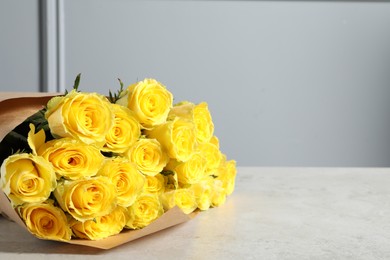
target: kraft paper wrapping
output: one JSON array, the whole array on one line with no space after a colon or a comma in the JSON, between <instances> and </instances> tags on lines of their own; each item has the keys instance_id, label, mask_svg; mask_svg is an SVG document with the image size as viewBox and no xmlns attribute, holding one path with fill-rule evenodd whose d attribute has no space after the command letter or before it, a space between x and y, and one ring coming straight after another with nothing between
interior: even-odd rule
<instances>
[{"instance_id":1,"label":"kraft paper wrapping","mask_svg":"<svg viewBox=\"0 0 390 260\"><path fill-rule=\"evenodd\" d=\"M0 141L11 131L28 117L32 115L45 106L51 97L59 94L57 93L32 93L4 92L0 92ZM123 230L120 234L96 241L77 239L73 239L66 242L71 244L88 246L103 249L109 249L164 229L187 221L193 218L197 215L197 211L188 215L183 213L177 206L164 213L160 218L159 218L148 226L139 230ZM12 207L8 198L1 190L0 192L0 214L6 217L27 229L23 221Z\"/></svg>"}]
</instances>

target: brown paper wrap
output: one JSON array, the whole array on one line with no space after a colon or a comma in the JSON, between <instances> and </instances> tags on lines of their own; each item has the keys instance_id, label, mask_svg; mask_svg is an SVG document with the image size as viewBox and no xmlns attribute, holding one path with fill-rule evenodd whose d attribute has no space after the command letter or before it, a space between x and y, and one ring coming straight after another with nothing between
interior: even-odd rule
<instances>
[{"instance_id":1,"label":"brown paper wrap","mask_svg":"<svg viewBox=\"0 0 390 260\"><path fill-rule=\"evenodd\" d=\"M10 92L0 92L0 141L11 131L28 117L32 115L45 106L50 98L58 93L24 93ZM67 243L92 247L103 249L109 249L164 229L187 221L193 218L198 213L193 213L188 215L183 213L178 207L175 207L165 213L158 219L145 228L138 230L123 230L120 234L96 241L77 239L73 239L67 242ZM27 227L12 207L8 198L1 190L0 193L0 214L1 214L25 228Z\"/></svg>"}]
</instances>

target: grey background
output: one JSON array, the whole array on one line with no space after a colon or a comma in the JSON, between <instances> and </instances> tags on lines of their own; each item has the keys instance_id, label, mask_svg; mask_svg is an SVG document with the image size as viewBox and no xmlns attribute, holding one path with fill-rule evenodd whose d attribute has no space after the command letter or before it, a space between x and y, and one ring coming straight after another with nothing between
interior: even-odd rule
<instances>
[{"instance_id":1,"label":"grey background","mask_svg":"<svg viewBox=\"0 0 390 260\"><path fill-rule=\"evenodd\" d=\"M65 84L69 90L77 73L82 73L81 90L105 93L118 88L117 77L121 78L126 85L150 76L162 82L173 93L176 101L208 102L216 127L215 133L220 139L222 151L231 159L237 160L239 166L390 166L390 85L390 2L337 1L126 1L66 0L64 4ZM36 1L3 1L0 10L1 48L0 90L17 90L40 90L39 71L39 22Z\"/></svg>"},{"instance_id":2,"label":"grey background","mask_svg":"<svg viewBox=\"0 0 390 260\"><path fill-rule=\"evenodd\" d=\"M17 1L5 0L0 0L0 91L38 91L40 82L40 60L39 37L38 0L25 1L15 0Z\"/></svg>"}]
</instances>

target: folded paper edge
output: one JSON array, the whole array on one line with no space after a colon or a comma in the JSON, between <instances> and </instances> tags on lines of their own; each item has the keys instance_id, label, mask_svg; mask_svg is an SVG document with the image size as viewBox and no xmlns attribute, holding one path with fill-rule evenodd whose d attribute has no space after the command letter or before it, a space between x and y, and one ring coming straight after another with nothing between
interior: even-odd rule
<instances>
[{"instance_id":1,"label":"folded paper edge","mask_svg":"<svg viewBox=\"0 0 390 260\"><path fill-rule=\"evenodd\" d=\"M147 226L141 229L137 230L124 230L120 233L116 235L106 238L99 240L93 240L73 239L69 241L63 241L70 244L79 245L97 248L102 249L110 249L121 245L157 232L168 228L188 221L194 218L198 213L198 211L190 214L186 214L179 208L176 206L169 210L156 220Z\"/></svg>"},{"instance_id":2,"label":"folded paper edge","mask_svg":"<svg viewBox=\"0 0 390 260\"><path fill-rule=\"evenodd\" d=\"M28 98L32 98L49 97L59 95L61 95L61 93L51 92L0 92L0 102L2 102L9 99Z\"/></svg>"}]
</instances>

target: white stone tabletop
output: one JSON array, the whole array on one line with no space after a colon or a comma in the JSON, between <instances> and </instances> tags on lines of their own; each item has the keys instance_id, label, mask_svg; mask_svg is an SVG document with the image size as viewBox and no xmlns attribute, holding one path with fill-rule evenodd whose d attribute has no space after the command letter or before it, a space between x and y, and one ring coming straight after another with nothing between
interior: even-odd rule
<instances>
[{"instance_id":1,"label":"white stone tabletop","mask_svg":"<svg viewBox=\"0 0 390 260\"><path fill-rule=\"evenodd\" d=\"M198 214L194 219L187 222L150 235L109 250L103 250L58 242L39 240L31 235L16 224L0 216L0 259L132 259L303 259L390 259L390 168L320 168L238 167L235 191L222 206Z\"/></svg>"}]
</instances>

